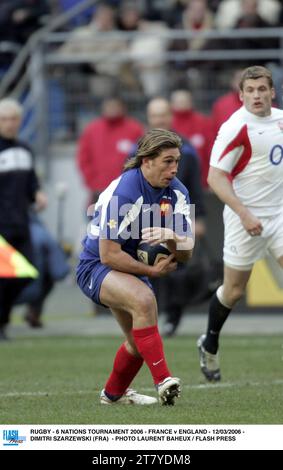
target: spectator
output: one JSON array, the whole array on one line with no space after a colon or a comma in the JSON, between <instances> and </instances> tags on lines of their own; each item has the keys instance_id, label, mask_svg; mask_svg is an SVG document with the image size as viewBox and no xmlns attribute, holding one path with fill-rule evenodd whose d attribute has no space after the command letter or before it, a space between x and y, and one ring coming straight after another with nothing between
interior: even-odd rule
<instances>
[{"instance_id":1,"label":"spectator","mask_svg":"<svg viewBox=\"0 0 283 470\"><path fill-rule=\"evenodd\" d=\"M242 106L242 102L239 96L239 83L242 72L241 68L234 71L230 84L232 90L220 97L214 102L212 110L212 123L214 138L215 138L219 129L224 122L236 111Z\"/></svg>"},{"instance_id":2,"label":"spectator","mask_svg":"<svg viewBox=\"0 0 283 470\"><path fill-rule=\"evenodd\" d=\"M192 203L197 205L196 212L197 210L197 216L204 216L203 195L200 183L200 169L199 158L196 150L192 143L182 135L182 145L181 150L182 158L178 170L177 176L186 187L190 189L190 198ZM148 127L151 129L158 128L167 130L171 130L172 128L178 132L178 130L174 128L171 108L170 103L167 99L160 97L156 97L149 101L147 108L147 117Z\"/></svg>"},{"instance_id":3,"label":"spectator","mask_svg":"<svg viewBox=\"0 0 283 470\"><path fill-rule=\"evenodd\" d=\"M177 28L189 33L200 32L213 29L214 25L213 15L209 9L206 0L191 0L187 5L182 14L182 19L180 23L176 25ZM171 84L171 88L176 88L187 87L187 80L191 88L196 86L198 88L204 79L204 75L200 72L205 63L200 61L190 61L186 56L183 58L179 58L170 60L169 65L173 62L174 66L170 67L173 71L170 78ZM189 39L185 38L179 38L172 40L168 48L169 52L173 53L175 52L180 53L188 51L200 51L207 48L209 42L201 35L197 35L194 37Z\"/></svg>"},{"instance_id":4,"label":"spectator","mask_svg":"<svg viewBox=\"0 0 283 470\"><path fill-rule=\"evenodd\" d=\"M17 299L17 303L22 304L27 304L27 310L25 315L25 319L32 328L42 327L41 317L43 312L44 304L48 296L54 287L56 281L64 279L70 271L70 269L67 263L65 254L59 244L51 235L36 213L32 213L30 217L30 227L31 237L34 255L34 265L37 269L39 273L39 277L28 285L21 293L19 298Z\"/></svg>"},{"instance_id":5,"label":"spectator","mask_svg":"<svg viewBox=\"0 0 283 470\"><path fill-rule=\"evenodd\" d=\"M208 30L214 28L214 23L213 16L209 9L207 4L207 0L190 0L186 8L183 13L182 24L184 30L192 32ZM194 50L198 50L202 49L206 41L206 39L197 36L189 41L189 49Z\"/></svg>"},{"instance_id":6,"label":"spectator","mask_svg":"<svg viewBox=\"0 0 283 470\"><path fill-rule=\"evenodd\" d=\"M203 188L207 188L207 178L209 166L209 161L213 138L212 123L210 118L194 109L192 95L189 91L183 90L174 90L171 95L171 103L173 114L172 126L175 131L179 133L188 139L189 139L197 151L200 158L201 166L201 179Z\"/></svg>"},{"instance_id":7,"label":"spectator","mask_svg":"<svg viewBox=\"0 0 283 470\"><path fill-rule=\"evenodd\" d=\"M160 33L167 30L166 24L160 21L148 21L143 19L139 8L137 4L132 2L127 1L122 3L119 12L119 20L120 28L124 31L135 31L139 33L128 42L128 50L132 65L133 72L138 78L144 93L148 98L164 91L166 84L166 78L164 74L165 56L165 51L167 44L165 38L160 37Z\"/></svg>"},{"instance_id":8,"label":"spectator","mask_svg":"<svg viewBox=\"0 0 283 470\"><path fill-rule=\"evenodd\" d=\"M100 192L104 190L112 180L118 177L122 170L126 158L131 151L134 144L143 134L143 126L136 120L127 116L125 106L120 98L111 98L104 100L102 106L102 116L92 121L83 132L79 140L77 156L78 166L86 186L90 192L90 203L95 202Z\"/></svg>"},{"instance_id":9,"label":"spectator","mask_svg":"<svg viewBox=\"0 0 283 470\"><path fill-rule=\"evenodd\" d=\"M191 280L200 280L199 275L204 279L201 262L199 256L198 244L200 240L204 235L206 231L204 219L205 211L200 176L200 168L198 156L192 144L183 137L181 151L182 158L179 165L177 176L190 192L190 202L195 205L195 224L194 228L196 240L196 245L192 259L188 265L184 264L179 264L177 270L174 274L170 274L165 278L154 280L154 286L160 298L160 293L164 293L164 308L166 317L163 332L163 336L170 336L174 335L180 323L184 309L203 286L203 282L199 282L197 287L195 282L187 282L191 274ZM172 128L172 114L169 100L157 97L149 102L147 108L147 118L148 124L151 129L158 128L169 130ZM195 269L190 268L192 262L194 265ZM194 292L190 287L193 286ZM198 258L195 256L196 251Z\"/></svg>"},{"instance_id":10,"label":"spectator","mask_svg":"<svg viewBox=\"0 0 283 470\"><path fill-rule=\"evenodd\" d=\"M112 59L117 53L125 51L127 46L125 41L117 38L117 27L115 10L107 4L99 3L95 11L89 24L76 28L71 34L66 43L62 45L58 51L60 55L79 59L78 64L69 66L69 73L66 80L67 94L72 97L82 86L82 81L84 84L84 88L87 89L90 95L95 97L104 98L117 92L119 86L121 75L121 64L117 61ZM74 112L73 105L73 100L67 103L71 116ZM76 132L76 129L70 128L71 131ZM88 57L84 62L84 57ZM75 127L74 122L71 127Z\"/></svg>"},{"instance_id":11,"label":"spectator","mask_svg":"<svg viewBox=\"0 0 283 470\"><path fill-rule=\"evenodd\" d=\"M241 1L237 0L222 0L219 5L215 18L215 23L217 28L221 29L232 28L240 17L241 16L242 8ZM276 25L279 16L280 6L280 2L277 0L258 0L258 9L259 13L264 20L273 25Z\"/></svg>"},{"instance_id":12,"label":"spectator","mask_svg":"<svg viewBox=\"0 0 283 470\"><path fill-rule=\"evenodd\" d=\"M2 99L0 103L0 234L8 243L32 262L32 248L29 229L29 206L35 202L35 208L40 210L46 207L47 201L45 194L40 190L39 183L35 172L33 163L34 157L29 145L21 141L17 137L21 122L22 108L17 101L10 99ZM7 340L6 329L9 322L11 310L17 296L29 281L29 279L7 278L0 278L0 340Z\"/></svg>"},{"instance_id":13,"label":"spectator","mask_svg":"<svg viewBox=\"0 0 283 470\"><path fill-rule=\"evenodd\" d=\"M241 0L241 12L240 16L236 22L234 26L235 29L256 28L265 28L273 26L260 15L258 8L258 0ZM277 38L262 38L259 36L254 38L244 37L235 38L235 39L231 41L231 48L242 50L247 49L257 49L278 48L279 44ZM241 61L241 66L249 65L249 61Z\"/></svg>"},{"instance_id":14,"label":"spectator","mask_svg":"<svg viewBox=\"0 0 283 470\"><path fill-rule=\"evenodd\" d=\"M46 19L50 12L50 8L48 2L45 0L37 1L39 0L1 0L0 13L1 36L3 33L3 28L10 40L14 41L21 45L25 44L31 35L31 34L44 25Z\"/></svg>"},{"instance_id":15,"label":"spectator","mask_svg":"<svg viewBox=\"0 0 283 470\"><path fill-rule=\"evenodd\" d=\"M4 43L2 47L0 45L0 76L6 72L18 53L20 48L28 39L33 32L42 26L47 15L49 14L50 10L45 0L39 2L35 0L1 0L0 5L0 42Z\"/></svg>"},{"instance_id":16,"label":"spectator","mask_svg":"<svg viewBox=\"0 0 283 470\"><path fill-rule=\"evenodd\" d=\"M66 43L61 47L60 52L66 54L71 54L74 56L89 55L98 53L103 53L107 56L90 64L90 68L93 74L105 75L107 77L115 77L119 72L119 64L106 59L109 55L114 54L124 49L125 43L117 39L113 40L113 37L105 38L102 33L109 33L117 31L116 17L113 8L105 4L99 4L93 15L89 24L79 27L75 29Z\"/></svg>"},{"instance_id":17,"label":"spectator","mask_svg":"<svg viewBox=\"0 0 283 470\"><path fill-rule=\"evenodd\" d=\"M182 17L184 10L188 4L188 0L173 0L173 2L171 2L171 6L164 13L164 19L170 28L179 28L179 27L182 22Z\"/></svg>"}]
</instances>

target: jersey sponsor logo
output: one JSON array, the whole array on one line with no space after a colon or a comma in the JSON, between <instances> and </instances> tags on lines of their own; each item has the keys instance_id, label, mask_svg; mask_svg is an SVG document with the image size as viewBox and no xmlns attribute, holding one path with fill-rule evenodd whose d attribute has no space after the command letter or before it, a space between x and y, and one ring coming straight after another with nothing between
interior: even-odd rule
<instances>
[{"instance_id":1,"label":"jersey sponsor logo","mask_svg":"<svg viewBox=\"0 0 283 470\"><path fill-rule=\"evenodd\" d=\"M130 209L129 207L129 203L124 205L125 209L125 215L122 221L119 226L118 235L121 235L123 231L124 233L125 239L128 239L131 233L132 239L133 237L132 229L131 231L126 233L125 230L135 222L139 215L142 207L143 201L143 196L140 196L135 202L134 204L130 205ZM124 212L123 207L124 206L120 206L119 211L119 213ZM137 233L136 236L138 237Z\"/></svg>"},{"instance_id":2,"label":"jersey sponsor logo","mask_svg":"<svg viewBox=\"0 0 283 470\"><path fill-rule=\"evenodd\" d=\"M165 216L170 214L172 210L172 207L170 203L169 203L167 199L162 199L159 204L160 206L161 215Z\"/></svg>"}]
</instances>

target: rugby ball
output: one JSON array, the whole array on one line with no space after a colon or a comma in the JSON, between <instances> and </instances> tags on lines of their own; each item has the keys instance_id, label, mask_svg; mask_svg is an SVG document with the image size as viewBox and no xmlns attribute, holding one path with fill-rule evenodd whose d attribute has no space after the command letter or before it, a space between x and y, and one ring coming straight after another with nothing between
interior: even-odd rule
<instances>
[{"instance_id":1,"label":"rugby ball","mask_svg":"<svg viewBox=\"0 0 283 470\"><path fill-rule=\"evenodd\" d=\"M160 260L168 257L171 253L168 249L166 243L159 244L153 246L147 243L142 241L139 245L137 250L137 254L138 260L148 265L153 265L157 264Z\"/></svg>"}]
</instances>

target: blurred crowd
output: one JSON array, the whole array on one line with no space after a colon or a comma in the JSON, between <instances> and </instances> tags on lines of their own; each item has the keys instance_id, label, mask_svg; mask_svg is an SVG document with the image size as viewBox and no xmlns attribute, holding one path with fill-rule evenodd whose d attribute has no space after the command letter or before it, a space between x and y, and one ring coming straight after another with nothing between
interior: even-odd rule
<instances>
[{"instance_id":1,"label":"blurred crowd","mask_svg":"<svg viewBox=\"0 0 283 470\"><path fill-rule=\"evenodd\" d=\"M220 30L226 29L255 28L282 26L283 22L283 6L280 0L141 0L137 2L130 0L104 0L96 2L94 6L88 8L73 18L61 28L65 31L73 31L73 35L66 45L66 50L73 53L91 52L94 47L94 39L103 32L117 32L121 31L147 33L138 37L130 44L126 44L122 41L110 41L110 48L118 51L128 47L134 60L134 67L144 69L144 56L154 52L158 53L159 63L148 59L145 66L146 70L141 70L142 76L141 81L147 95L152 95L159 91L156 87L157 80L151 80L151 75L148 71L154 70L156 74L159 69L159 80L163 79L160 72L160 66L164 61L163 53L165 48L182 51L187 49L196 50L215 48L218 44L198 37L188 41L181 39L173 44L162 41L158 38L158 32L173 29L196 32L213 29ZM0 7L0 71L5 71L19 48L23 46L34 32L40 28L49 24L60 14L68 11L83 0L5 0L1 0ZM252 39L246 38L239 40L236 46L240 48L252 48L254 44ZM101 41L102 50L109 50L109 42ZM274 41L264 41L264 47L274 47ZM112 69L106 71L116 75L117 71L112 64ZM189 65L185 62L178 65L182 68ZM84 39L78 46L77 38ZM126 80L128 71L124 71Z\"/></svg>"},{"instance_id":2,"label":"blurred crowd","mask_svg":"<svg viewBox=\"0 0 283 470\"><path fill-rule=\"evenodd\" d=\"M99 0L55 29L66 34L58 43L48 44L48 49L57 55L57 63L48 66L48 89L51 120L51 131L55 130L58 136L69 139L77 138L82 127L78 113L87 114L90 98L97 106L107 97L120 94L131 104L131 109L138 108L157 95L168 95L175 90L190 89L194 94L195 107L206 113L210 113L217 93L210 92L210 87L214 90L227 89L235 69L243 68L250 65L250 60L244 58L234 63L221 60L190 60L187 53L208 52L214 50L239 50L280 49L280 39L275 37L247 37L208 39L199 35L188 38L178 35L173 38L169 33L180 32L198 33L210 30L219 31L236 29L279 27L283 25L283 4L278 0L139 0ZM61 15L70 12L71 8L83 4L83 0L2 0L0 4L0 78L5 74L16 56L34 32L53 23ZM275 82L281 84L282 74L278 60L273 58ZM135 114L143 120L145 116L137 110ZM264 65L267 61L258 58L257 63ZM22 74L22 68L18 73L18 79ZM217 123L212 128L219 127Z\"/></svg>"}]
</instances>

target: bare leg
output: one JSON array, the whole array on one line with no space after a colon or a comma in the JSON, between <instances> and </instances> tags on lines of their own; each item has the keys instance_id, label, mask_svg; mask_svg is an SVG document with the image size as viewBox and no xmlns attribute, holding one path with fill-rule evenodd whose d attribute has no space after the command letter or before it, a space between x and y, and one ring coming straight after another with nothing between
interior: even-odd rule
<instances>
[{"instance_id":1,"label":"bare leg","mask_svg":"<svg viewBox=\"0 0 283 470\"><path fill-rule=\"evenodd\" d=\"M283 254L281 257L277 259L277 261L282 269L283 267Z\"/></svg>"},{"instance_id":2,"label":"bare leg","mask_svg":"<svg viewBox=\"0 0 283 470\"><path fill-rule=\"evenodd\" d=\"M117 319L126 336L127 340L124 346L127 350L127 352L136 358L136 362L144 360L149 368L156 385L162 384L165 380L170 379L170 382L164 384L160 393L160 397L164 404L174 404L174 399L179 393L179 379L172 379L169 371L164 353L162 340L159 333L157 325L157 306L155 297L151 289L142 281L136 277L128 274L115 271L111 271L105 278L102 284L100 294L100 299L102 303L109 306ZM115 385L110 376L107 386L113 390ZM118 352L126 363L125 355L125 351L120 349ZM118 360L113 370L118 370ZM114 381L119 382L119 372Z\"/></svg>"},{"instance_id":3,"label":"bare leg","mask_svg":"<svg viewBox=\"0 0 283 470\"><path fill-rule=\"evenodd\" d=\"M134 276L124 273L115 271L111 271L105 278L102 284L100 294L100 299L102 303L110 307L116 317L117 312L127 312L132 319L132 328L141 328L156 325L157 323L157 306L154 294L150 288L142 281ZM126 325L126 320L119 315L119 321Z\"/></svg>"}]
</instances>

